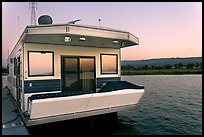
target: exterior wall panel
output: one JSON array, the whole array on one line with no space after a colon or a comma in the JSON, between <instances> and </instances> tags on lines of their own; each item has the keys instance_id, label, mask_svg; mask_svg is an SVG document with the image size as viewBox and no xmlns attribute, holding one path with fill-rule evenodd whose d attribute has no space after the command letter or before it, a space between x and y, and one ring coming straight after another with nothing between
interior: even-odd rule
<instances>
[{"instance_id":1,"label":"exterior wall panel","mask_svg":"<svg viewBox=\"0 0 204 137\"><path fill-rule=\"evenodd\" d=\"M118 69L119 74L101 75L100 66L100 54L118 54L116 55L120 56L120 52L119 49L115 49L99 48L82 47L76 46L57 45L40 44L26 43L25 43L24 65L25 80L29 80L46 79L61 79L61 55L72 56L94 56L96 60L96 77L120 77L120 58L119 56L118 58L118 65L119 71ZM27 59L28 55L28 51L53 51L54 53L54 76L50 76L34 77L28 77L28 61Z\"/></svg>"}]
</instances>

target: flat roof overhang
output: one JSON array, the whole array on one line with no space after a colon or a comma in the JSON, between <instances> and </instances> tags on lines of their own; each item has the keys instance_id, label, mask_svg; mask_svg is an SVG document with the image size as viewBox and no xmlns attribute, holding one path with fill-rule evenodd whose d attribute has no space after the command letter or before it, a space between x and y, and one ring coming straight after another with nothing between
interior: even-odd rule
<instances>
[{"instance_id":1,"label":"flat roof overhang","mask_svg":"<svg viewBox=\"0 0 204 137\"><path fill-rule=\"evenodd\" d=\"M31 43L48 44L55 44L71 46L79 46L92 47L109 48L121 48L136 45L138 45L138 43L129 40L123 39L118 39L101 37L80 35L66 34L26 34L25 38L24 36L23 42L27 43ZM70 37L71 39L71 41L69 42L65 42L65 37ZM85 40L80 40L81 37L85 38ZM113 42L115 41L116 43Z\"/></svg>"},{"instance_id":2,"label":"flat roof overhang","mask_svg":"<svg viewBox=\"0 0 204 137\"><path fill-rule=\"evenodd\" d=\"M137 45L139 44L139 39L135 36L128 32L113 29L98 27L80 25L70 24L66 24L62 25L49 25L27 26L26 28L25 35L22 39L22 42L29 43L50 44L68 45L73 46L86 46L90 47L111 48L122 48ZM68 42L65 42L65 37L70 37L72 41ZM79 40L82 36L84 40Z\"/></svg>"}]
</instances>

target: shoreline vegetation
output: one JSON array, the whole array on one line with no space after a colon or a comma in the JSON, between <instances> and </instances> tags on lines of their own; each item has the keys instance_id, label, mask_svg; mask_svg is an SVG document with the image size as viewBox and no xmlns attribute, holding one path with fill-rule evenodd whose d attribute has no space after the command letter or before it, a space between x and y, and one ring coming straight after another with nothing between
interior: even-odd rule
<instances>
[{"instance_id":1,"label":"shoreline vegetation","mask_svg":"<svg viewBox=\"0 0 204 137\"><path fill-rule=\"evenodd\" d=\"M202 69L163 69L161 70L121 70L121 75L177 75L192 74L202 74Z\"/></svg>"},{"instance_id":2,"label":"shoreline vegetation","mask_svg":"<svg viewBox=\"0 0 204 137\"><path fill-rule=\"evenodd\" d=\"M190 63L183 65L185 64L179 63L175 64L157 65L146 65L140 66L126 65L122 65L121 68L122 75L175 75L192 74L202 74L202 62L198 62L196 63Z\"/></svg>"}]
</instances>

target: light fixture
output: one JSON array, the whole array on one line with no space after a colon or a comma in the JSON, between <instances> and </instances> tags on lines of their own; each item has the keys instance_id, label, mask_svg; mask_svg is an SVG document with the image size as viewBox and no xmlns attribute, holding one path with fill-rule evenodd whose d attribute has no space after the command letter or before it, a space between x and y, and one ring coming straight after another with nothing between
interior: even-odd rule
<instances>
[{"instance_id":1,"label":"light fixture","mask_svg":"<svg viewBox=\"0 0 204 137\"><path fill-rule=\"evenodd\" d=\"M85 37L80 37L79 40L81 41L85 41L86 40Z\"/></svg>"},{"instance_id":2,"label":"light fixture","mask_svg":"<svg viewBox=\"0 0 204 137\"><path fill-rule=\"evenodd\" d=\"M118 41L117 40L113 40L113 44L118 44Z\"/></svg>"},{"instance_id":3,"label":"light fixture","mask_svg":"<svg viewBox=\"0 0 204 137\"><path fill-rule=\"evenodd\" d=\"M71 42L71 37L66 36L64 40L66 41L64 42Z\"/></svg>"}]
</instances>

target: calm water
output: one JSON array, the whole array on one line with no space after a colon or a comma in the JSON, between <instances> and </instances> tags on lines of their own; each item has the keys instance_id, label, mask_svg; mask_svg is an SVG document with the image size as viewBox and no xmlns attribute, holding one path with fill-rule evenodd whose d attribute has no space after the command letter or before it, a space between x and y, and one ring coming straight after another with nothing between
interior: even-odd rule
<instances>
[{"instance_id":1,"label":"calm water","mask_svg":"<svg viewBox=\"0 0 204 137\"><path fill-rule=\"evenodd\" d=\"M122 79L133 83L145 86L145 92L138 105L135 107L118 113L118 119L114 121L114 120L109 117L97 117L93 119L87 118L80 119L63 122L59 122L47 125L33 127L29 129L31 134L68 134L78 134L111 135L178 135L202 135L202 75L146 75L144 76L123 76Z\"/></svg>"},{"instance_id":2,"label":"calm water","mask_svg":"<svg viewBox=\"0 0 204 137\"><path fill-rule=\"evenodd\" d=\"M119 113L119 119L121 126L120 130L118 130L113 134L123 134L146 135L153 135L160 134L158 135L175 134L189 135L196 134L202 134L202 75L160 75L162 76L154 75L150 76L125 76L121 79L137 84L145 85L145 93L138 105L134 108Z\"/></svg>"}]
</instances>

